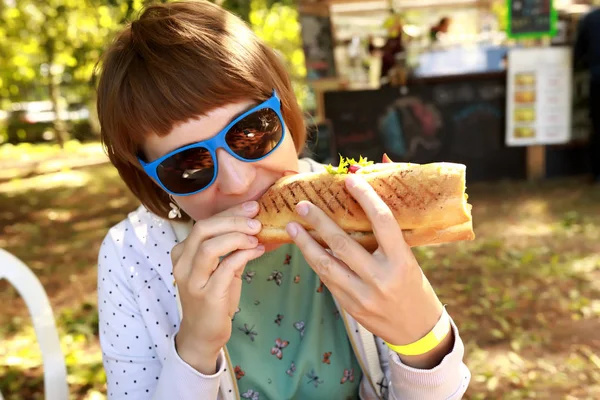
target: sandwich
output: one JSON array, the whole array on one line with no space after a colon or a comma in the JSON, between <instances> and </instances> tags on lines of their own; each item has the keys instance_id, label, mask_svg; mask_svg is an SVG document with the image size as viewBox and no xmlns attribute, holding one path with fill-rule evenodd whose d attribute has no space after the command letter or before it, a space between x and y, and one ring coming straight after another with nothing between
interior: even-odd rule
<instances>
[{"instance_id":1,"label":"sandwich","mask_svg":"<svg viewBox=\"0 0 600 400\"><path fill-rule=\"evenodd\" d=\"M288 223L294 221L300 224L322 245L326 245L315 230L296 213L295 204L306 199L321 209L353 239L370 251L375 250L378 246L370 221L358 203L346 189L345 178L350 174L360 174L372 187L390 209L402 231L406 241L411 247L437 244L474 239L471 209L466 192L466 165L452 163L432 163L428 164L394 163L385 154L381 163L374 163L362 157L357 161L341 157L338 167L327 166L323 172L300 173L281 177L258 201L260 208L256 217L262 224L262 230L257 236L260 242L266 244L280 244L292 242L285 228Z\"/></svg>"}]
</instances>

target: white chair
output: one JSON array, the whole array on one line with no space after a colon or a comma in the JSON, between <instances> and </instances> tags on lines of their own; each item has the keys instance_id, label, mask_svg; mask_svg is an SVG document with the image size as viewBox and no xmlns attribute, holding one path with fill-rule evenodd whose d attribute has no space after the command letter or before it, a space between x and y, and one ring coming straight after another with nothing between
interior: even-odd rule
<instances>
[{"instance_id":1,"label":"white chair","mask_svg":"<svg viewBox=\"0 0 600 400\"><path fill-rule=\"evenodd\" d=\"M0 249L0 279L7 279L16 289L25 302L30 314L42 355L44 371L44 384L45 400L68 400L69 392L67 380L67 374L64 356L62 352L53 314L46 292L35 274L22 262L7 251ZM2 400L2 396L0 392L0 400Z\"/></svg>"}]
</instances>

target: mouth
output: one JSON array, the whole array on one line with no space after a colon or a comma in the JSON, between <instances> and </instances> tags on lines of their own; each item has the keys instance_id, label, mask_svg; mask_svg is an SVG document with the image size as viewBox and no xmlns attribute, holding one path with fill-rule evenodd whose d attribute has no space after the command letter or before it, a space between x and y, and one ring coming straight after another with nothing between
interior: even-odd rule
<instances>
[{"instance_id":1,"label":"mouth","mask_svg":"<svg viewBox=\"0 0 600 400\"><path fill-rule=\"evenodd\" d=\"M278 181L275 181L270 185L258 192L257 193L256 195L250 197L245 201L257 201ZM292 175L298 174L298 171L287 170L283 172L283 177L287 176Z\"/></svg>"},{"instance_id":2,"label":"mouth","mask_svg":"<svg viewBox=\"0 0 600 400\"><path fill-rule=\"evenodd\" d=\"M263 189L256 194L248 198L246 201L258 201L268 190L272 185L269 185L269 186Z\"/></svg>"}]
</instances>

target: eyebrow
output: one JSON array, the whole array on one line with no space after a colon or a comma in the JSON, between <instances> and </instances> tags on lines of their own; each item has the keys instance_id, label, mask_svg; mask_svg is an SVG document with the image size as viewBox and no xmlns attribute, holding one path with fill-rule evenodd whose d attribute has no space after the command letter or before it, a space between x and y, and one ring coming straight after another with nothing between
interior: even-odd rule
<instances>
[{"instance_id":1,"label":"eyebrow","mask_svg":"<svg viewBox=\"0 0 600 400\"><path fill-rule=\"evenodd\" d=\"M261 104L263 102L253 102L253 103L246 107L241 111L230 118L222 128L214 134L211 138L222 132L222 130L238 118L249 111ZM168 152L165 154L168 154L181 149L190 145L194 143L199 143L197 142L191 142L193 143L188 143L183 145ZM207 140L209 139L204 139Z\"/></svg>"},{"instance_id":2,"label":"eyebrow","mask_svg":"<svg viewBox=\"0 0 600 400\"><path fill-rule=\"evenodd\" d=\"M223 129L230 124L235 120L247 112L251 110L261 104L263 102L254 102L240 112L233 116L225 125L219 132L223 131L221 130Z\"/></svg>"}]
</instances>

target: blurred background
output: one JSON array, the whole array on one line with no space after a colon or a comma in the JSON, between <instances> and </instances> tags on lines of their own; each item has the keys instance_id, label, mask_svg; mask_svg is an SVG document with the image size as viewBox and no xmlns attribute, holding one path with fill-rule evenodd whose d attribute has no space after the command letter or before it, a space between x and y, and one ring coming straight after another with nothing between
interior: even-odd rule
<instances>
[{"instance_id":1,"label":"blurred background","mask_svg":"<svg viewBox=\"0 0 600 400\"><path fill-rule=\"evenodd\" d=\"M476 241L415 249L420 263L460 328L467 348L466 361L473 375L466 399L600 399L600 184L590 184L589 71L574 53L579 20L600 1L528 0L214 0L246 20L257 34L284 56L299 101L306 113L311 136L305 154L323 162L336 162L339 153L349 157L366 156L377 161L385 151L394 161L419 162L449 161L465 163L477 237ZM96 299L96 263L98 247L108 228L122 219L138 205L107 160L99 141L92 70L112 37L149 1L135 0L0 0L0 247L24 261L41 282L50 300L67 366L70 393L72 399L104 399L106 395L98 338ZM42 358L25 302L7 281L0 281L0 391L6 399L43 399Z\"/></svg>"}]
</instances>

